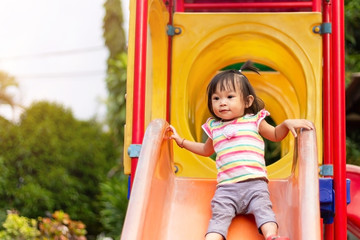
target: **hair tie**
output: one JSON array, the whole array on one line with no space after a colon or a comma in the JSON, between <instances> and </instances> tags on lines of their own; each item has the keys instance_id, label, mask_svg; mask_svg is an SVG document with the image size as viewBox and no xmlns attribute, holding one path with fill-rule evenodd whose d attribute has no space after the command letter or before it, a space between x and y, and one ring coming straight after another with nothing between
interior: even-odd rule
<instances>
[{"instance_id":1,"label":"hair tie","mask_svg":"<svg viewBox=\"0 0 360 240\"><path fill-rule=\"evenodd\" d=\"M243 71L240 69L237 71L240 73Z\"/></svg>"}]
</instances>

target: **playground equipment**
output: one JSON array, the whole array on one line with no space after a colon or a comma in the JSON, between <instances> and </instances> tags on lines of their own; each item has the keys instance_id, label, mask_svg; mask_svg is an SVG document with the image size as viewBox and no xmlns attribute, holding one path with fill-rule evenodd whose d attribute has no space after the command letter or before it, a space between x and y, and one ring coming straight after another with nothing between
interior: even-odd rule
<instances>
[{"instance_id":1,"label":"playground equipment","mask_svg":"<svg viewBox=\"0 0 360 240\"><path fill-rule=\"evenodd\" d=\"M171 239L175 240L190 239L203 239L206 232L208 221L211 216L210 202L216 187L215 179L176 177L174 171L172 145L168 138L169 133L167 130L168 124L163 120L158 119L150 123L145 135L140 156L142 163L138 168L131 197L122 239ZM292 172L288 178L284 179L271 180L269 186L274 209L280 226L279 233L284 236L288 236L292 239L320 239L320 226L319 222L320 216L318 197L319 193L318 188L316 139L314 131L306 131L299 134L293 165ZM228 239L236 239L259 240L263 239L250 216L237 216L229 229Z\"/></svg>"},{"instance_id":2,"label":"playground equipment","mask_svg":"<svg viewBox=\"0 0 360 240\"><path fill-rule=\"evenodd\" d=\"M280 223L280 233L295 239L321 239L321 225L319 201L319 181L315 165L322 165L321 174L331 178L335 192L335 221L325 225L325 239L346 239L347 218L346 211L345 133L344 120L344 72L343 31L343 3L339 0L332 1L308 0L279 1L263 0L254 1L244 0L232 1L200 0L186 1L139 0L130 2L129 58L127 90L127 115L125 131L125 152L124 161L125 173L130 174L132 191L122 239L202 239L210 214L210 200L215 188L215 165L213 159L201 157L173 146L167 138L166 127L170 122L185 139L203 141L201 125L208 117L205 89L212 76L222 68L243 62L249 59L273 70L262 71L260 76L248 73L249 78L257 93L264 101L274 121L279 123L288 118L307 118L314 123L317 132L302 132L296 144L293 136L288 136L281 144L281 158L275 163L267 166L270 179L269 186L275 211ZM261 239L255 228L251 217L238 217L233 221L228 240L242 235L246 239Z\"/></svg>"}]
</instances>

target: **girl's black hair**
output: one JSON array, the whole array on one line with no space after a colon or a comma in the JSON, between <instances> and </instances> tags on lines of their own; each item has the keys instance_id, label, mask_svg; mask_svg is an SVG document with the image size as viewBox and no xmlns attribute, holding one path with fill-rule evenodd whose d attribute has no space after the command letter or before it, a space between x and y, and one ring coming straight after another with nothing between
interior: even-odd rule
<instances>
[{"instance_id":1,"label":"girl's black hair","mask_svg":"<svg viewBox=\"0 0 360 240\"><path fill-rule=\"evenodd\" d=\"M245 114L255 114L264 108L265 106L264 102L259 98L256 95L255 91L246 76L241 72L244 70L249 70L255 72L260 75L259 70L253 64L250 60L246 61L239 70L226 70L219 73L212 79L207 87L208 101L208 108L210 112L215 119L220 120L219 116L216 116L213 110L212 103L212 96L216 91L218 86L220 86L220 90L224 90L230 87L236 91L236 82L240 83L240 89L243 96L244 102L248 102L248 96L251 95L255 98L251 106L245 109Z\"/></svg>"}]
</instances>

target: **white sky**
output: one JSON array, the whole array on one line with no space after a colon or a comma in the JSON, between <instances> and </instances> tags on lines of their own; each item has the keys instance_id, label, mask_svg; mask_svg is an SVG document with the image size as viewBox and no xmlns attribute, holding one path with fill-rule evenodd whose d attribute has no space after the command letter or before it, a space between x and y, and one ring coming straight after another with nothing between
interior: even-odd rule
<instances>
[{"instance_id":1,"label":"white sky","mask_svg":"<svg viewBox=\"0 0 360 240\"><path fill-rule=\"evenodd\" d=\"M20 85L20 93L14 92L16 98L21 104L28 106L35 100L46 100L61 103L66 107L71 108L76 118L86 120L95 116L102 119L107 109L103 103L107 96L105 78L106 74L108 51L104 44L102 26L105 13L103 6L105 0L0 0L0 71L4 71L16 78ZM125 22L127 22L128 0L123 0L123 10L125 10ZM0 105L0 114L9 116L9 110Z\"/></svg>"}]
</instances>

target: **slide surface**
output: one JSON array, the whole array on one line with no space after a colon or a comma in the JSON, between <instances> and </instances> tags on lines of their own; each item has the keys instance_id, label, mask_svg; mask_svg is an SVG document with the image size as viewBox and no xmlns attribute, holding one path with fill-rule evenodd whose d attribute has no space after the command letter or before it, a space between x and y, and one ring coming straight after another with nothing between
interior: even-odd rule
<instances>
[{"instance_id":1,"label":"slide surface","mask_svg":"<svg viewBox=\"0 0 360 240\"><path fill-rule=\"evenodd\" d=\"M348 218L348 230L353 233L356 237L360 238L360 168L359 166L351 165L348 164L346 167L347 173L347 178L351 180L350 187L350 191L351 201L349 205L347 206Z\"/></svg>"},{"instance_id":2,"label":"slide surface","mask_svg":"<svg viewBox=\"0 0 360 240\"><path fill-rule=\"evenodd\" d=\"M204 239L208 222L211 216L210 202L216 188L216 183L214 179L176 177L173 159L173 144L167 137L171 134L167 130L169 125L163 120L158 119L151 122L146 131L140 155L136 174L121 238L125 240L165 240ZM321 239L317 164L317 155L315 131L300 131L294 150L294 158L291 176L285 179L271 180L269 186L273 206L280 228L280 235L287 236L294 240L316 240ZM233 221L229 230L228 240L240 239L255 240L260 240L264 239L258 232L252 216L238 216Z\"/></svg>"}]
</instances>

